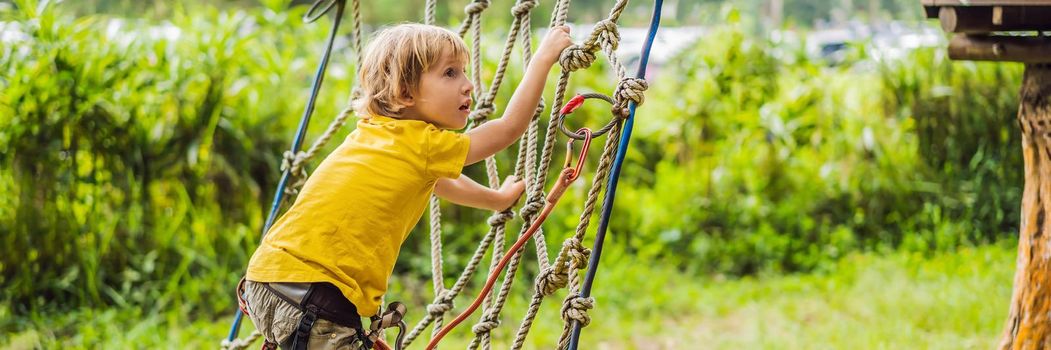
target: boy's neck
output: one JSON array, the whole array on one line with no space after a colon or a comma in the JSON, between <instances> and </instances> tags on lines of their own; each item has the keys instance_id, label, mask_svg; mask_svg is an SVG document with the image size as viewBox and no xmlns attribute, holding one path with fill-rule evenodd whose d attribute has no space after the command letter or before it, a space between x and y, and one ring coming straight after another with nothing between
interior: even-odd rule
<instances>
[{"instance_id":1,"label":"boy's neck","mask_svg":"<svg viewBox=\"0 0 1051 350\"><path fill-rule=\"evenodd\" d=\"M398 115L389 117L402 120L415 120L425 122L440 128L442 127L420 113L414 108L411 106L403 109Z\"/></svg>"}]
</instances>

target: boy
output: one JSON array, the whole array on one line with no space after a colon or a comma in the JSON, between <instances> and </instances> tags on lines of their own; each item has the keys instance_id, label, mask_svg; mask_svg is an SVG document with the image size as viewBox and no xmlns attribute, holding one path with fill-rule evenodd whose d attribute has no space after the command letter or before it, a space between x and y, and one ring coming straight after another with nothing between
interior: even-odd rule
<instances>
[{"instance_id":1,"label":"boy","mask_svg":"<svg viewBox=\"0 0 1051 350\"><path fill-rule=\"evenodd\" d=\"M289 210L275 223L249 263L245 285L248 314L271 348L276 344L284 348L348 348L364 339L360 316L375 316L403 241L421 217L432 192L454 204L499 211L511 207L524 190L524 183L515 179L506 180L498 190L489 189L460 174L464 166L479 161L511 145L525 131L539 101L548 73L563 50L571 44L568 27L556 27L544 38L501 117L461 134L449 131L465 127L469 115L473 85L465 74L468 52L465 44L456 34L439 27L405 23L379 32L369 46L357 76L363 93L353 106L363 117L345 141L318 166Z\"/></svg>"}]
</instances>

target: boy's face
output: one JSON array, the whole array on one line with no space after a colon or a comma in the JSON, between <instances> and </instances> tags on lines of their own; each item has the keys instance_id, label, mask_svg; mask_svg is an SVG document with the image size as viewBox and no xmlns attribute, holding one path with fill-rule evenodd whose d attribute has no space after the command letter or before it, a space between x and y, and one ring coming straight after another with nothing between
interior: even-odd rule
<instances>
[{"instance_id":1,"label":"boy's face","mask_svg":"<svg viewBox=\"0 0 1051 350\"><path fill-rule=\"evenodd\" d=\"M421 76L418 93L413 97L412 104L402 112L404 116L429 122L443 129L460 129L465 126L470 112L471 96L474 87L465 73L465 62L459 61L451 54L447 54Z\"/></svg>"}]
</instances>

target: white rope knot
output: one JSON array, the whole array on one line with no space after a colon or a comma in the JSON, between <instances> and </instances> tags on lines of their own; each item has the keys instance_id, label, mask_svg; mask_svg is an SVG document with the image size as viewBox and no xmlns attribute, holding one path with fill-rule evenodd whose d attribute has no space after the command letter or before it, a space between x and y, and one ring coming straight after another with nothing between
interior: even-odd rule
<instances>
[{"instance_id":1,"label":"white rope knot","mask_svg":"<svg viewBox=\"0 0 1051 350\"><path fill-rule=\"evenodd\" d=\"M635 102L636 105L641 105L644 101L644 93L648 88L648 83L646 80L637 78L624 78L617 84L613 97L615 101L613 109L614 113L625 119L628 115L627 107L629 101Z\"/></svg>"},{"instance_id":2,"label":"white rope knot","mask_svg":"<svg viewBox=\"0 0 1051 350\"><path fill-rule=\"evenodd\" d=\"M464 10L465 14L471 15L475 15L479 14L483 11L488 8L489 4L489 0L482 0L476 1L471 3L466 6Z\"/></svg>"},{"instance_id":3,"label":"white rope knot","mask_svg":"<svg viewBox=\"0 0 1051 350\"><path fill-rule=\"evenodd\" d=\"M587 326L590 322L590 317L586 311L594 307L594 299L590 297L584 298L576 294L567 296L561 309L562 317L565 322L569 322L573 320L579 322L582 327Z\"/></svg>"},{"instance_id":4,"label":"white rope knot","mask_svg":"<svg viewBox=\"0 0 1051 350\"><path fill-rule=\"evenodd\" d=\"M503 224L513 219L514 217L514 212L509 209L499 212L495 213L489 217L488 221L487 221L490 226L498 226Z\"/></svg>"},{"instance_id":5,"label":"white rope knot","mask_svg":"<svg viewBox=\"0 0 1051 350\"><path fill-rule=\"evenodd\" d=\"M581 69L588 68L595 61L595 54L591 51L580 45L572 45L564 50L561 55L559 61L560 65L566 70L571 72Z\"/></svg>"},{"instance_id":6,"label":"white rope knot","mask_svg":"<svg viewBox=\"0 0 1051 350\"><path fill-rule=\"evenodd\" d=\"M483 103L476 106L475 110L471 111L468 118L475 122L479 122L485 120L495 111L495 106L491 103Z\"/></svg>"},{"instance_id":7,"label":"white rope knot","mask_svg":"<svg viewBox=\"0 0 1051 350\"><path fill-rule=\"evenodd\" d=\"M537 4L537 0L525 0L513 6L511 12L515 17L522 17L529 13Z\"/></svg>"},{"instance_id":8,"label":"white rope knot","mask_svg":"<svg viewBox=\"0 0 1051 350\"><path fill-rule=\"evenodd\" d=\"M519 213L523 218L530 217L540 211L544 206L544 196L542 192L538 195L532 196L530 201L529 201L521 208Z\"/></svg>"},{"instance_id":9,"label":"white rope knot","mask_svg":"<svg viewBox=\"0 0 1051 350\"><path fill-rule=\"evenodd\" d=\"M280 169L282 172L286 171L290 171L295 175L301 175L298 173L302 172L302 164L307 158L307 152L301 151L294 153L289 150L283 153L283 157Z\"/></svg>"},{"instance_id":10,"label":"white rope knot","mask_svg":"<svg viewBox=\"0 0 1051 350\"><path fill-rule=\"evenodd\" d=\"M587 264L591 251L583 246L579 239L571 237L563 243L563 251L566 255L568 259L568 264L581 268Z\"/></svg>"},{"instance_id":11,"label":"white rope knot","mask_svg":"<svg viewBox=\"0 0 1051 350\"><path fill-rule=\"evenodd\" d=\"M443 291L435 300L432 304L427 305L426 310L427 308L428 313L435 316L440 316L452 309L453 305L452 295L447 291Z\"/></svg>"},{"instance_id":12,"label":"white rope knot","mask_svg":"<svg viewBox=\"0 0 1051 350\"><path fill-rule=\"evenodd\" d=\"M500 320L491 320L492 316L487 314L482 320L475 324L472 328L473 333L477 335L490 332L500 326Z\"/></svg>"},{"instance_id":13,"label":"white rope knot","mask_svg":"<svg viewBox=\"0 0 1051 350\"><path fill-rule=\"evenodd\" d=\"M549 296L555 293L559 289L564 288L568 282L568 274L565 270L558 272L552 267L547 267L537 276L535 284L535 289L540 292L545 296Z\"/></svg>"},{"instance_id":14,"label":"white rope knot","mask_svg":"<svg viewBox=\"0 0 1051 350\"><path fill-rule=\"evenodd\" d=\"M610 20L606 19L598 22L594 27L591 36L592 40L601 47L607 48L614 52L618 48L621 37L620 36L617 24Z\"/></svg>"},{"instance_id":15,"label":"white rope knot","mask_svg":"<svg viewBox=\"0 0 1051 350\"><path fill-rule=\"evenodd\" d=\"M292 182L286 185L284 189L284 194L291 196L296 196L299 192L299 190L305 183L307 175L305 168L302 166L309 157L307 152L301 151L294 153L289 150L283 153L282 163L280 168L282 172L289 171L292 176Z\"/></svg>"},{"instance_id":16,"label":"white rope knot","mask_svg":"<svg viewBox=\"0 0 1051 350\"><path fill-rule=\"evenodd\" d=\"M452 303L435 303L427 306L428 313L436 315L441 315L449 311L453 307Z\"/></svg>"}]
</instances>

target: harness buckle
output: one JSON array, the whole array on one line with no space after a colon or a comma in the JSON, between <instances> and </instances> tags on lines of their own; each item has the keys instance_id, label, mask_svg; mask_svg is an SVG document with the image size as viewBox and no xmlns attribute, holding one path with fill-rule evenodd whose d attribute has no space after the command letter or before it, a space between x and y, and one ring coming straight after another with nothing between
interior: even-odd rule
<instances>
[{"instance_id":1,"label":"harness buckle","mask_svg":"<svg viewBox=\"0 0 1051 350\"><path fill-rule=\"evenodd\" d=\"M303 350L307 349L310 337L311 329L318 318L317 313L318 309L312 305L308 305L304 310L304 314L300 320L295 333L292 343L292 350Z\"/></svg>"},{"instance_id":2,"label":"harness buckle","mask_svg":"<svg viewBox=\"0 0 1051 350\"><path fill-rule=\"evenodd\" d=\"M382 342L379 338L380 332L384 329L394 327L398 327L398 335L395 341L394 350L401 350L403 346L403 339L406 332L407 326L403 319L408 308L401 302L392 302L387 306L387 310L381 314L371 317L370 332L366 338L373 344L377 343L382 344Z\"/></svg>"}]
</instances>

